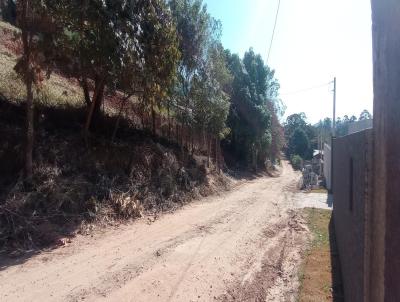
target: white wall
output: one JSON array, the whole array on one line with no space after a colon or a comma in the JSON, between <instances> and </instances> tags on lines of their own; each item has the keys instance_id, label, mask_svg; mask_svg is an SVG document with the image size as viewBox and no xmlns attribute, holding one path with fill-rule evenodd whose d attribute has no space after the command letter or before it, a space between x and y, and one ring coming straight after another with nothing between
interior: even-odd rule
<instances>
[{"instance_id":1,"label":"white wall","mask_svg":"<svg viewBox=\"0 0 400 302\"><path fill-rule=\"evenodd\" d=\"M326 188L329 190L331 190L331 183L332 185L331 178L331 155L331 146L325 143L324 146L324 175L326 182Z\"/></svg>"}]
</instances>

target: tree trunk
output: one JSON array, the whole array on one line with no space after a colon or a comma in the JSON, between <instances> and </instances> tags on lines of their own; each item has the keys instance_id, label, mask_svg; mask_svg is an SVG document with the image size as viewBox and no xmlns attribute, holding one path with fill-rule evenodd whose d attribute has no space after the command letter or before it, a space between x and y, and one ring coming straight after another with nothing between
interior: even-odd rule
<instances>
[{"instance_id":1,"label":"tree trunk","mask_svg":"<svg viewBox=\"0 0 400 302\"><path fill-rule=\"evenodd\" d=\"M34 109L32 85L33 85L33 72L31 69L31 51L32 35L29 34L28 13L30 2L26 0L22 2L22 13L20 17L21 18L22 36L23 47L25 60L23 68L25 82L27 95L26 104L26 132L25 151L24 182L25 186L31 186L33 177L33 156L34 134Z\"/></svg>"},{"instance_id":2,"label":"tree trunk","mask_svg":"<svg viewBox=\"0 0 400 302\"><path fill-rule=\"evenodd\" d=\"M217 137L215 139L215 161L216 169L219 173L219 165L218 154L219 150L218 147L219 141Z\"/></svg>"},{"instance_id":3,"label":"tree trunk","mask_svg":"<svg viewBox=\"0 0 400 302\"><path fill-rule=\"evenodd\" d=\"M171 140L171 126L170 111L170 100L168 100L167 105L167 109L168 125L168 139Z\"/></svg>"},{"instance_id":4,"label":"tree trunk","mask_svg":"<svg viewBox=\"0 0 400 302\"><path fill-rule=\"evenodd\" d=\"M183 123L180 127L180 144L183 151L183 149L184 145L183 147L184 142L183 138L184 134L184 128Z\"/></svg>"},{"instance_id":5,"label":"tree trunk","mask_svg":"<svg viewBox=\"0 0 400 302\"><path fill-rule=\"evenodd\" d=\"M142 96L141 99L141 101L139 105L140 109L139 108L140 112L140 115L142 127L142 131L143 130L145 129L145 125L144 108L144 96Z\"/></svg>"},{"instance_id":6,"label":"tree trunk","mask_svg":"<svg viewBox=\"0 0 400 302\"><path fill-rule=\"evenodd\" d=\"M179 126L177 122L175 125L175 129L176 143L179 144Z\"/></svg>"},{"instance_id":7,"label":"tree trunk","mask_svg":"<svg viewBox=\"0 0 400 302\"><path fill-rule=\"evenodd\" d=\"M207 167L210 168L210 164L211 148L211 139L209 135L207 135Z\"/></svg>"},{"instance_id":8,"label":"tree trunk","mask_svg":"<svg viewBox=\"0 0 400 302\"><path fill-rule=\"evenodd\" d=\"M88 141L88 136L91 123L94 111L95 111L96 103L97 100L98 102L98 96L100 92L101 86L103 85L102 81L97 85L96 85L93 97L92 96L92 101L88 112L86 121L84 129L84 137L87 145Z\"/></svg>"},{"instance_id":9,"label":"tree trunk","mask_svg":"<svg viewBox=\"0 0 400 302\"><path fill-rule=\"evenodd\" d=\"M105 84L100 84L99 92L98 93L95 102L95 106L93 116L93 120L95 124L95 127L99 122L99 121L101 113L101 107L103 103L104 97Z\"/></svg>"},{"instance_id":10,"label":"tree trunk","mask_svg":"<svg viewBox=\"0 0 400 302\"><path fill-rule=\"evenodd\" d=\"M28 80L26 84L27 93L26 108L26 132L25 155L25 165L24 174L25 182L28 186L32 184L33 172L33 156L34 134L34 105L33 101L32 82L31 80Z\"/></svg>"},{"instance_id":11,"label":"tree trunk","mask_svg":"<svg viewBox=\"0 0 400 302\"><path fill-rule=\"evenodd\" d=\"M86 78L83 78L80 82L82 88L84 93L85 102L88 108L89 106L90 108L91 101L90 96L89 89L88 85L87 80Z\"/></svg>"},{"instance_id":12,"label":"tree trunk","mask_svg":"<svg viewBox=\"0 0 400 302\"><path fill-rule=\"evenodd\" d=\"M120 122L123 110L127 101L131 96L132 95L129 95L123 99L121 105L117 119L113 133L111 141L114 142L117 132Z\"/></svg>"},{"instance_id":13,"label":"tree trunk","mask_svg":"<svg viewBox=\"0 0 400 302\"><path fill-rule=\"evenodd\" d=\"M156 115L154 107L154 102L152 98L151 102L151 106L152 122L152 135L155 136L156 136Z\"/></svg>"},{"instance_id":14,"label":"tree trunk","mask_svg":"<svg viewBox=\"0 0 400 302\"><path fill-rule=\"evenodd\" d=\"M192 128L191 127L190 136L191 150L192 156L194 153L194 136L195 134Z\"/></svg>"}]
</instances>

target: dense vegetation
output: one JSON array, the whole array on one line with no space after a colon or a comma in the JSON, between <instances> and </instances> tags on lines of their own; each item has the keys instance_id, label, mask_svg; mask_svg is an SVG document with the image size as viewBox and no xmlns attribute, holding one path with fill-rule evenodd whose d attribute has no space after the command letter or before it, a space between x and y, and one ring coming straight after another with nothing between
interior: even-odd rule
<instances>
[{"instance_id":1,"label":"dense vegetation","mask_svg":"<svg viewBox=\"0 0 400 302\"><path fill-rule=\"evenodd\" d=\"M286 141L287 141L286 154L291 160L293 165L297 168L301 167L302 160L310 160L313 155L313 151L322 148L324 143L331 144L332 130L332 119L326 118L314 125L307 123L307 116L303 113L299 113L288 116L284 125ZM359 121L372 119L372 114L365 110L363 110L358 119L354 115L349 118L346 114L343 118L339 117L336 120L336 137L340 137L348 134L349 126L353 123Z\"/></svg>"},{"instance_id":2,"label":"dense vegetation","mask_svg":"<svg viewBox=\"0 0 400 302\"><path fill-rule=\"evenodd\" d=\"M157 117L168 115L168 138L171 138L171 126L176 125L176 139L182 148L196 152L194 138L202 137L207 147L208 159L214 144L216 165L222 167L221 140L237 161L254 168L265 165L267 159L276 160L283 145L283 131L278 120L282 108L278 99L279 82L274 78L274 73L251 48L242 58L224 49L220 41L221 23L210 16L201 0L126 0L105 1L97 0L83 1L73 1L21 0L17 3L17 24L21 30L22 54L15 68L26 85L26 104L25 183L31 183L34 170L32 155L34 147L34 90L40 88L52 71L60 72L64 75L77 81L82 89L86 106L86 116L83 128L84 139L89 143L89 132L99 126L99 119L105 96L117 96L122 99L119 114L123 114L125 101L135 102L145 127L157 134ZM152 116L149 125L144 121L146 116Z\"/></svg>"}]
</instances>

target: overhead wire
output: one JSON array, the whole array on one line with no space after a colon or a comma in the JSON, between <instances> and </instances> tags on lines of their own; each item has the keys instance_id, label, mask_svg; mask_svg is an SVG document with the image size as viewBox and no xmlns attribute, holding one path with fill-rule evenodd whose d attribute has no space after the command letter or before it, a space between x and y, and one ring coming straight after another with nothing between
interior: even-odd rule
<instances>
[{"instance_id":1,"label":"overhead wire","mask_svg":"<svg viewBox=\"0 0 400 302\"><path fill-rule=\"evenodd\" d=\"M268 52L267 59L266 63L268 64L271 51L274 39L275 31L277 23L279 13L280 9L280 4L281 0L278 0L278 5L276 13L274 26L271 38L271 40Z\"/></svg>"}]
</instances>

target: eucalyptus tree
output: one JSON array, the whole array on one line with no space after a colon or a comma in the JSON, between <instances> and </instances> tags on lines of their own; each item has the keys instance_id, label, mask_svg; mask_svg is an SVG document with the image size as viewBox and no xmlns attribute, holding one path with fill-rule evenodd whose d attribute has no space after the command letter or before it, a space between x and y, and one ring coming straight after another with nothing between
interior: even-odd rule
<instances>
[{"instance_id":1,"label":"eucalyptus tree","mask_svg":"<svg viewBox=\"0 0 400 302\"><path fill-rule=\"evenodd\" d=\"M228 88L231 84L232 80L232 76L229 71L226 63L224 50L221 44L218 40L213 40L209 45L207 51L202 67L199 72L194 78L194 83L192 93L192 97L194 101L194 108L193 112L194 126L202 133L208 132L207 142L208 146L208 163L209 165L211 138L215 137L216 152L215 156L218 167L219 149L220 140L230 133L226 123L230 105L229 101Z\"/></svg>"},{"instance_id":2,"label":"eucalyptus tree","mask_svg":"<svg viewBox=\"0 0 400 302\"><path fill-rule=\"evenodd\" d=\"M152 119L152 130L154 135L156 130L155 115L155 107L161 108L164 107L163 101L170 97L171 87L175 82L178 61L180 58L180 52L178 46L178 41L175 24L174 24L171 13L164 0L141 0L140 5L143 17L141 24L142 33L140 36L140 43L142 47L144 63L142 76L143 90L143 106L151 111Z\"/></svg>"},{"instance_id":3,"label":"eucalyptus tree","mask_svg":"<svg viewBox=\"0 0 400 302\"><path fill-rule=\"evenodd\" d=\"M179 49L181 53L177 71L177 81L174 90L174 96L176 103L176 117L184 126L191 127L193 120L193 111L194 103L190 96L193 85L194 76L198 73L206 52L211 18L201 0L170 0L169 3L176 27L178 36Z\"/></svg>"},{"instance_id":4,"label":"eucalyptus tree","mask_svg":"<svg viewBox=\"0 0 400 302\"><path fill-rule=\"evenodd\" d=\"M58 1L49 1L48 6L60 30L60 34L56 36L56 42L55 46L57 55L54 59L57 65L65 74L78 80L83 90L88 111L84 129L87 136L93 116L98 116L104 97L105 89L114 90L119 86L119 80L124 76L123 72L129 69L139 71L143 66L143 54L139 39L142 31L140 25L142 17L138 0L60 0Z\"/></svg>"},{"instance_id":5,"label":"eucalyptus tree","mask_svg":"<svg viewBox=\"0 0 400 302\"><path fill-rule=\"evenodd\" d=\"M244 56L242 61L237 55L233 55L228 52L226 54L230 71L234 76L231 94L231 105L229 117L229 125L232 131L230 138L230 144L236 155L241 159L252 163L253 167L257 169L258 164L264 164L268 156L268 150L272 141L271 126L271 112L269 106L272 97L277 95L279 88L279 84L274 76L274 71L270 70L264 63L260 55L256 55L251 48Z\"/></svg>"},{"instance_id":6,"label":"eucalyptus tree","mask_svg":"<svg viewBox=\"0 0 400 302\"><path fill-rule=\"evenodd\" d=\"M372 119L372 114L367 110L363 110L360 115L359 120L362 121L360 120L365 120Z\"/></svg>"},{"instance_id":7,"label":"eucalyptus tree","mask_svg":"<svg viewBox=\"0 0 400 302\"><path fill-rule=\"evenodd\" d=\"M46 53L51 49L51 36L54 30L51 25L51 21L47 16L48 12L45 3L39 0L20 0L16 2L17 16L17 24L21 30L20 35L22 43L22 54L18 60L14 68L17 73L22 79L26 88L26 132L24 156L24 183L29 186L32 184L33 172L33 158L34 136L34 99L33 92L34 86L39 89L44 78L43 73L43 69L47 67Z\"/></svg>"}]
</instances>

